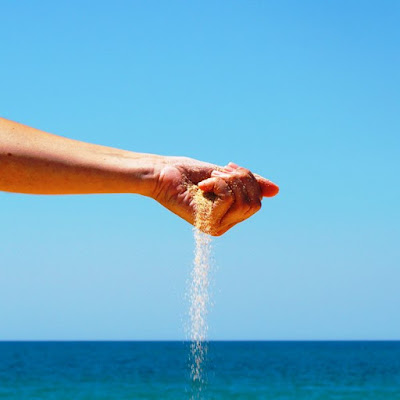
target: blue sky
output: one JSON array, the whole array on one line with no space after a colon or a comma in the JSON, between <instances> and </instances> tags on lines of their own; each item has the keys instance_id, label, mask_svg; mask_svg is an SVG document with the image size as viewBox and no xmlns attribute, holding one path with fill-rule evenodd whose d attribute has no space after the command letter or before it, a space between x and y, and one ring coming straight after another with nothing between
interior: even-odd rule
<instances>
[{"instance_id":1,"label":"blue sky","mask_svg":"<svg viewBox=\"0 0 400 400\"><path fill-rule=\"evenodd\" d=\"M266 176L281 186L279 197L265 200L261 212L214 241L213 306L209 319L210 339L400 339L399 175L400 117L399 3L395 1L345 1L330 2L312 1L191 1L5 2L2 6L0 69L0 115L54 133L81 140L142 152L171 155L184 155L220 164L233 161ZM2 228L0 232L0 301L1 339L184 339L185 293L194 251L191 227L152 200L132 195L34 196L0 193Z\"/></svg>"}]
</instances>

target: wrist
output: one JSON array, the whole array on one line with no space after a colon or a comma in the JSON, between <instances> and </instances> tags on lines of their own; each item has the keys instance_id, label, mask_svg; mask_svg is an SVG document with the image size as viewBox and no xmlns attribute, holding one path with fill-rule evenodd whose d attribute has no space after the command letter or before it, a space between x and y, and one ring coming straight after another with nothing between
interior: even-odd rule
<instances>
[{"instance_id":1,"label":"wrist","mask_svg":"<svg viewBox=\"0 0 400 400\"><path fill-rule=\"evenodd\" d=\"M132 153L128 158L127 162L122 163L126 166L122 168L121 180L124 192L139 194L145 196L154 198L157 190L160 174L164 166L167 164L166 157L157 155L150 154Z\"/></svg>"}]
</instances>

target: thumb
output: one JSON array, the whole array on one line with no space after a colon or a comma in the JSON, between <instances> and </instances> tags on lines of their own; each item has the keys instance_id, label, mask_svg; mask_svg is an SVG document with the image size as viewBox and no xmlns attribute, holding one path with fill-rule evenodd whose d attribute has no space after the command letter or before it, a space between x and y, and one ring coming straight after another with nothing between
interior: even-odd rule
<instances>
[{"instance_id":1,"label":"thumb","mask_svg":"<svg viewBox=\"0 0 400 400\"><path fill-rule=\"evenodd\" d=\"M278 194L279 190L279 188L277 185L263 177L257 174L254 174L255 177L260 186L261 192L263 197L273 197Z\"/></svg>"}]
</instances>

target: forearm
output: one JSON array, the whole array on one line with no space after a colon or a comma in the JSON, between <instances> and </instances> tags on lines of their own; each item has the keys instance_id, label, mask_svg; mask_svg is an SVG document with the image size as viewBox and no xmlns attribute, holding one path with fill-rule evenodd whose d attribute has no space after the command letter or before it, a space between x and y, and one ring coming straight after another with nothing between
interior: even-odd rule
<instances>
[{"instance_id":1,"label":"forearm","mask_svg":"<svg viewBox=\"0 0 400 400\"><path fill-rule=\"evenodd\" d=\"M0 191L16 192L34 194L78 194L101 193L136 193L148 196L152 195L157 172L155 167L162 162L162 157L156 155L136 153L128 151L81 142L54 135L14 122L0 118Z\"/></svg>"}]
</instances>

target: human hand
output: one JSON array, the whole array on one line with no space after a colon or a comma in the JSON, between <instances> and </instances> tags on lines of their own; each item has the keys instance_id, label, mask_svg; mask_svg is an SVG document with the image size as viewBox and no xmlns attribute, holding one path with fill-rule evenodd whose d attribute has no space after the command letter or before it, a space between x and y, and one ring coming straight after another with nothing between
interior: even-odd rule
<instances>
[{"instance_id":1,"label":"human hand","mask_svg":"<svg viewBox=\"0 0 400 400\"><path fill-rule=\"evenodd\" d=\"M260 210L262 197L274 197L279 191L278 186L264 178L232 163L222 167L184 157L166 157L157 175L156 184L152 197L165 207L190 223L196 224L196 198L201 190L204 198L209 201L210 207L208 218L208 224L199 228L214 236L220 236L235 225L245 220Z\"/></svg>"}]
</instances>

